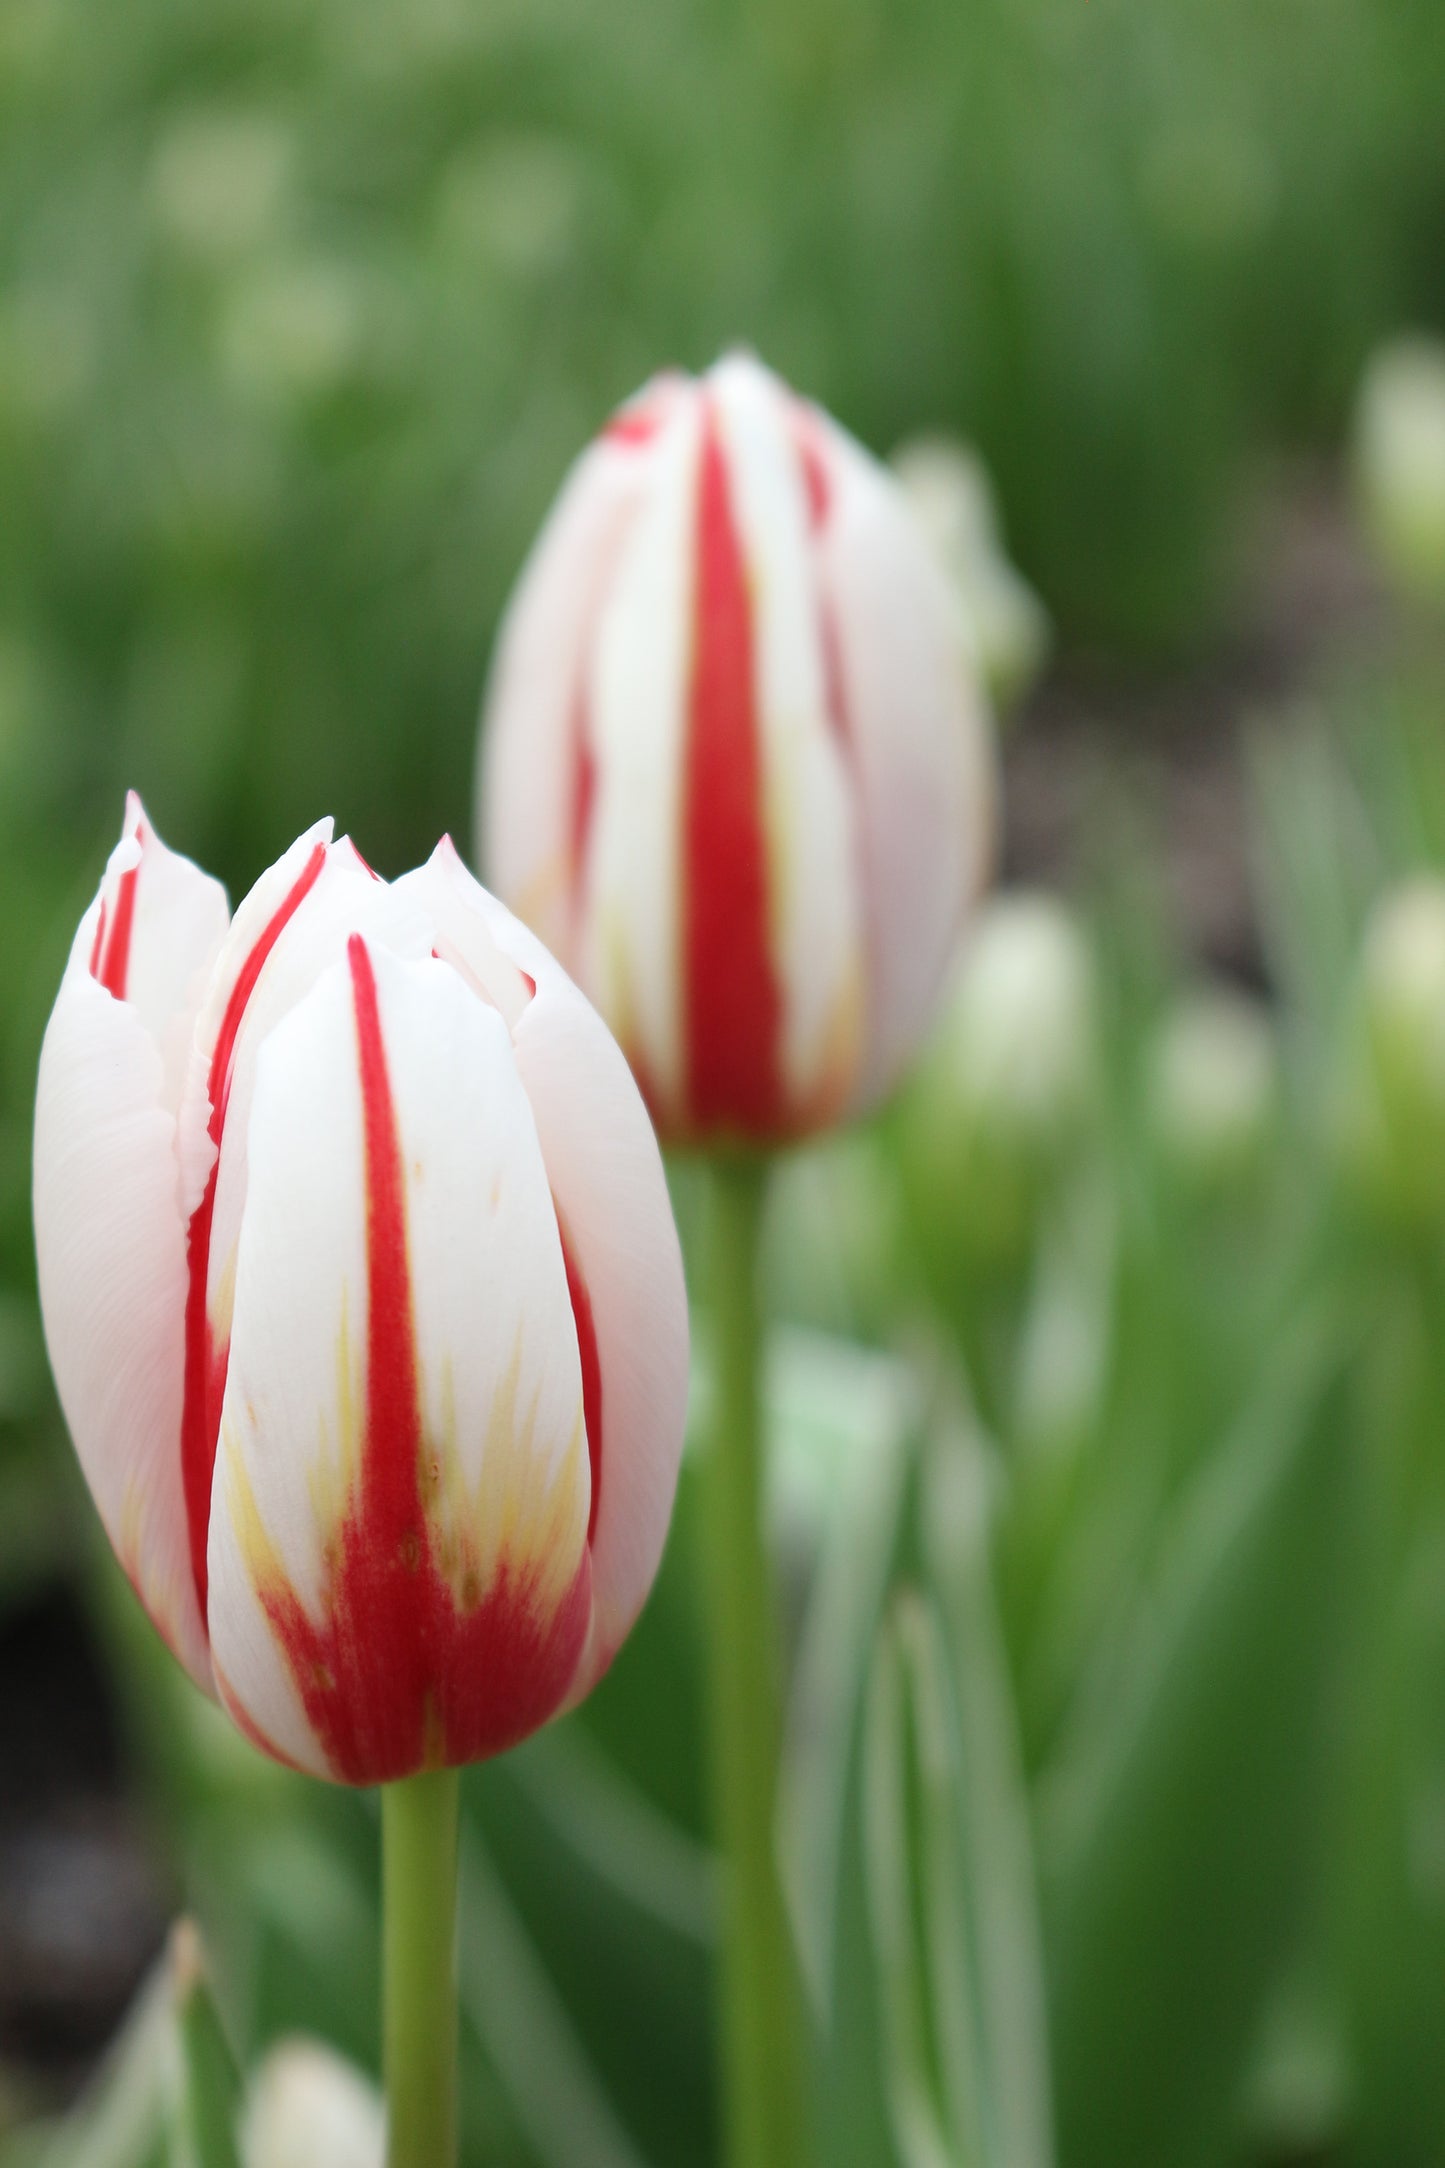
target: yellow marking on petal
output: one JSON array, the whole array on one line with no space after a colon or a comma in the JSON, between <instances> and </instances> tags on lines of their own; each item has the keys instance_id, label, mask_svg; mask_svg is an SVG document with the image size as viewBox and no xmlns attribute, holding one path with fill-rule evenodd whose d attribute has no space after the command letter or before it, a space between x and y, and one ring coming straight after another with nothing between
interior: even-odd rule
<instances>
[{"instance_id":1,"label":"yellow marking on petal","mask_svg":"<svg viewBox=\"0 0 1445 2168\"><path fill-rule=\"evenodd\" d=\"M539 1611L556 1610L570 1589L585 1540L588 1507L585 1427L580 1397L569 1445L555 1473L536 1448L537 1395L524 1411L517 1408L522 1349L520 1333L493 1401L475 1485L468 1482L456 1433L455 1394L449 1361L441 1377L442 1436L424 1441L419 1488L437 1562L461 1614L477 1608L505 1570L515 1585L527 1587Z\"/></svg>"},{"instance_id":2,"label":"yellow marking on petal","mask_svg":"<svg viewBox=\"0 0 1445 2168\"><path fill-rule=\"evenodd\" d=\"M334 1433L323 1407L318 1413L317 1453L308 1473L307 1488L324 1558L331 1560L346 1510L361 1475L363 1408L358 1386L361 1357L351 1332L349 1286L343 1281L341 1292L341 1313L334 1352L336 1417Z\"/></svg>"},{"instance_id":3,"label":"yellow marking on petal","mask_svg":"<svg viewBox=\"0 0 1445 2168\"><path fill-rule=\"evenodd\" d=\"M281 1558L261 1514L240 1440L231 1424L223 1424L221 1441L227 1508L239 1553L254 1591L263 1602L267 1590L290 1585Z\"/></svg>"},{"instance_id":4,"label":"yellow marking on petal","mask_svg":"<svg viewBox=\"0 0 1445 2168\"><path fill-rule=\"evenodd\" d=\"M536 1447L537 1393L524 1410L517 1405L523 1344L520 1333L491 1408L475 1484L468 1481L458 1435L450 1359L442 1374L440 1436L424 1435L417 1487L434 1559L461 1616L477 1609L504 1576L543 1618L558 1609L571 1589L586 1540L590 1474L581 1397L566 1451L555 1471ZM337 1561L341 1527L361 1480L362 1414L351 1385L355 1374L344 1313L338 1344L338 1434L333 1440L322 1422L322 1448L306 1482L323 1562L323 1599ZM229 1511L244 1568L260 1600L291 1587L289 1576L262 1517L236 1426L228 1421L221 1438Z\"/></svg>"},{"instance_id":5,"label":"yellow marking on petal","mask_svg":"<svg viewBox=\"0 0 1445 2168\"><path fill-rule=\"evenodd\" d=\"M213 1342L219 1349L229 1342L234 1312L236 1280L237 1250L234 1245L217 1278L214 1289L208 1300L208 1320Z\"/></svg>"}]
</instances>

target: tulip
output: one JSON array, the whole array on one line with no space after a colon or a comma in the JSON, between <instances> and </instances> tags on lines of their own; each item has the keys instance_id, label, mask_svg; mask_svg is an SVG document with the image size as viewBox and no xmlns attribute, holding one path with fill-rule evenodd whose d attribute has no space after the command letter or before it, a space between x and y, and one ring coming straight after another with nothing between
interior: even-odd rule
<instances>
[{"instance_id":1,"label":"tulip","mask_svg":"<svg viewBox=\"0 0 1445 2168\"><path fill-rule=\"evenodd\" d=\"M34 1201L42 1316L65 1416L112 1542L145 1607L184 1665L265 1752L319 1776L387 1787L388 1905L406 1924L387 1944L388 1978L402 1978L410 2090L393 2159L441 2164L451 2145L435 2120L450 2081L426 2059L445 2032L456 1785L435 1774L506 1749L590 1690L630 1628L657 1567L675 1485L687 1388L687 1322L680 1261L660 1160L640 1097L607 1030L540 944L471 878L446 842L421 869L388 886L324 822L299 839L229 918L222 888L163 845L133 796L121 841L76 936L42 1051L36 1113Z\"/></svg>"},{"instance_id":2,"label":"tulip","mask_svg":"<svg viewBox=\"0 0 1445 2168\"><path fill-rule=\"evenodd\" d=\"M577 464L534 550L505 620L487 703L478 811L486 876L579 978L617 1033L666 1138L694 1143L787 1141L873 1104L895 1081L923 1034L962 919L989 861L994 793L991 736L967 633L950 586L894 478L826 416L748 356L730 355L699 380L661 375L615 417Z\"/></svg>"},{"instance_id":3,"label":"tulip","mask_svg":"<svg viewBox=\"0 0 1445 2168\"><path fill-rule=\"evenodd\" d=\"M875 1105L895 1083L924 1034L959 928L989 861L994 795L993 745L969 630L946 573L897 480L827 417L748 356L731 354L700 379L664 373L619 411L579 461L533 550L502 628L487 699L479 781L479 838L487 878L569 967L612 1026L666 1141L711 1149L703 1246L715 1385L704 1447L715 1835L727 1862L720 1982L726 2157L739 2168L792 2167L808 2154L795 1974L773 1843L780 1720L778 1633L762 1531L759 1251L766 1153Z\"/></svg>"}]
</instances>

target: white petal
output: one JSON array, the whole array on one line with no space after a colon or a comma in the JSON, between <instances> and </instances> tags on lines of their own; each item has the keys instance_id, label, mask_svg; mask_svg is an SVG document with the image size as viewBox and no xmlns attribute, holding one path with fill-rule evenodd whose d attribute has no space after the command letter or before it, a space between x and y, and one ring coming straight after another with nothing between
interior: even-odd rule
<instances>
[{"instance_id":1,"label":"white petal","mask_svg":"<svg viewBox=\"0 0 1445 2168\"><path fill-rule=\"evenodd\" d=\"M69 967L103 981L113 995L129 1003L161 1051L165 1067L164 1099L172 1109L179 1103L190 1036L207 973L225 935L229 914L224 886L161 843L136 792L128 793L122 839L111 855L99 893L76 938Z\"/></svg>"},{"instance_id":2,"label":"white petal","mask_svg":"<svg viewBox=\"0 0 1445 2168\"><path fill-rule=\"evenodd\" d=\"M67 973L45 1037L37 1090L33 1183L40 1298L47 1345L70 1433L111 1542L153 1620L197 1682L209 1688L210 1669L189 1551L180 1459L186 1281L185 1233L178 1194L175 1116L166 1104L163 1058L135 1008L113 998L82 966Z\"/></svg>"},{"instance_id":3,"label":"white petal","mask_svg":"<svg viewBox=\"0 0 1445 2168\"><path fill-rule=\"evenodd\" d=\"M596 770L589 862L585 952L576 960L579 973L614 1031L664 1104L678 1099L684 1086L685 1056L679 986L682 787L693 613L694 515L701 407L695 388L679 395L648 454L645 497L629 525L604 604L590 680L590 710ZM502 892L521 902L519 891L499 881Z\"/></svg>"},{"instance_id":4,"label":"white petal","mask_svg":"<svg viewBox=\"0 0 1445 2168\"><path fill-rule=\"evenodd\" d=\"M234 1322L211 1519L211 1634L221 1692L242 1722L303 1767L363 1783L399 1776L429 1760L466 1761L497 1750L550 1716L574 1673L591 1608L585 1544L589 1486L578 1355L557 1228L538 1141L503 1019L444 962L403 963L357 941L358 955L324 975L261 1049L250 1128L250 1174L237 1265ZM384 1082L365 1085L364 969L373 973ZM394 1159L377 1144L377 1121L394 1122Z\"/></svg>"},{"instance_id":5,"label":"white petal","mask_svg":"<svg viewBox=\"0 0 1445 2168\"><path fill-rule=\"evenodd\" d=\"M869 984L868 1055L855 1103L870 1104L892 1084L925 1032L965 911L985 879L992 851L996 789L992 732L976 674L945 583L892 478L835 425L814 413L831 486L829 510L819 541L822 576L833 607L841 658L841 673L858 774L868 912Z\"/></svg>"},{"instance_id":6,"label":"white petal","mask_svg":"<svg viewBox=\"0 0 1445 2168\"><path fill-rule=\"evenodd\" d=\"M771 886L770 909L774 959L783 993L781 1064L785 1095L799 1109L841 1100L852 1079L864 986L860 886L850 781L840 733L828 710L823 620L791 394L772 374L751 358L733 355L710 372L707 386L716 405L753 604L757 711Z\"/></svg>"},{"instance_id":7,"label":"white petal","mask_svg":"<svg viewBox=\"0 0 1445 2168\"><path fill-rule=\"evenodd\" d=\"M231 1289L247 1179L247 1134L258 1052L270 1031L344 953L347 936L355 930L403 955L424 956L430 947L431 927L387 884L374 877L346 838L332 845L325 821L304 835L255 885L240 905L210 979L205 1004L197 1025L184 1121L192 1179L186 1200L192 1211L202 1202L202 1187L193 1180L196 1169L208 1171L215 1154L204 1149L205 1134L215 1132L213 1089L224 1108L209 1249L207 1299L214 1342L222 1348L229 1332Z\"/></svg>"},{"instance_id":8,"label":"white petal","mask_svg":"<svg viewBox=\"0 0 1445 2168\"><path fill-rule=\"evenodd\" d=\"M680 1252L661 1161L646 1112L625 1061L602 1021L540 942L470 876L452 851L443 850L423 872L436 916L464 941L463 911L478 926L477 954L494 945L526 973L537 989L514 1030L515 1059L527 1093L558 1214L592 1313L601 1383L601 1438L590 1441L600 1474L593 1544L594 1635L573 1693L580 1696L605 1668L637 1616L658 1568L672 1508L685 1418L688 1370L688 1315Z\"/></svg>"},{"instance_id":9,"label":"white petal","mask_svg":"<svg viewBox=\"0 0 1445 2168\"><path fill-rule=\"evenodd\" d=\"M641 447L605 432L576 463L529 556L501 629L485 703L477 805L478 846L491 877L551 945L565 951L575 933L574 798L577 762L591 729L589 680L602 605L644 483L648 463Z\"/></svg>"}]
</instances>

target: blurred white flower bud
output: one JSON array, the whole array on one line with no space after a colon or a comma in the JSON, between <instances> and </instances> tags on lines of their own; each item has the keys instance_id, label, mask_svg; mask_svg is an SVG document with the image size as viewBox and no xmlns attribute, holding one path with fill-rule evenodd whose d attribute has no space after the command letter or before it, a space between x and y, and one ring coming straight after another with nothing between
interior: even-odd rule
<instances>
[{"instance_id":1,"label":"blurred white flower bud","mask_svg":"<svg viewBox=\"0 0 1445 2168\"><path fill-rule=\"evenodd\" d=\"M1041 1191L1083 1135L1099 1100L1099 1056L1094 962L1087 936L1066 905L1042 892L1002 894L982 910L958 964L941 1022L907 1097L901 1119L904 1166L917 1221L925 1233L932 1224L944 1251L961 1244L996 1255L1013 1250L1024 1237Z\"/></svg>"},{"instance_id":2,"label":"blurred white flower bud","mask_svg":"<svg viewBox=\"0 0 1445 2168\"><path fill-rule=\"evenodd\" d=\"M298 2036L281 2041L266 2055L251 2079L245 2109L242 2142L243 2168L384 2168L385 2118L381 2096L373 2084L342 2056L320 2042Z\"/></svg>"},{"instance_id":3,"label":"blurred white flower bud","mask_svg":"<svg viewBox=\"0 0 1445 2168\"><path fill-rule=\"evenodd\" d=\"M1032 685L1046 660L1051 638L1048 617L1040 601L1008 559L1001 534L994 493L982 460L967 444L938 436L911 440L895 451L891 464L959 602L992 699L1001 712L1010 709Z\"/></svg>"},{"instance_id":4,"label":"blurred white flower bud","mask_svg":"<svg viewBox=\"0 0 1445 2168\"><path fill-rule=\"evenodd\" d=\"M983 911L961 957L953 998L948 1003L932 1056L945 1066L958 1107L1028 1150L1046 1151L1076 1128L1092 1097L1095 1073L1093 962L1086 937L1068 907L1044 893L1013 892L1001 896Z\"/></svg>"},{"instance_id":5,"label":"blurred white flower bud","mask_svg":"<svg viewBox=\"0 0 1445 2168\"><path fill-rule=\"evenodd\" d=\"M1146 1090L1150 1125L1167 1165L1188 1187L1203 1191L1234 1189L1258 1168L1267 1148L1278 1110L1280 1077L1276 1034L1265 1004L1228 986L1204 986L1185 994L1161 1023L1150 1050Z\"/></svg>"},{"instance_id":6,"label":"blurred white flower bud","mask_svg":"<svg viewBox=\"0 0 1445 2168\"><path fill-rule=\"evenodd\" d=\"M1422 1225L1445 1215L1445 877L1421 874L1385 896L1374 909L1364 940L1354 1021L1336 1113L1346 1169L1370 1203L1401 1224Z\"/></svg>"},{"instance_id":7,"label":"blurred white flower bud","mask_svg":"<svg viewBox=\"0 0 1445 2168\"><path fill-rule=\"evenodd\" d=\"M1363 511L1375 545L1390 574L1409 592L1445 601L1445 343L1417 335L1399 339L1378 352L1368 367L1361 394L1356 429L1356 467Z\"/></svg>"}]
</instances>

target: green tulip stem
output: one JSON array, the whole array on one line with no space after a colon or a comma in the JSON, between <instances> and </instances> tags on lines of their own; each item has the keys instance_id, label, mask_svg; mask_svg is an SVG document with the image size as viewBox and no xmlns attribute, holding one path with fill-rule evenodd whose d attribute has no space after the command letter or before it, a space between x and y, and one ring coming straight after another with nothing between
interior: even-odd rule
<instances>
[{"instance_id":1,"label":"green tulip stem","mask_svg":"<svg viewBox=\"0 0 1445 2168\"><path fill-rule=\"evenodd\" d=\"M382 1788L384 2072L388 2107L388 2168L454 2168L456 2157L456 1929L459 1778L455 1770L429 1771Z\"/></svg>"},{"instance_id":2,"label":"green tulip stem","mask_svg":"<svg viewBox=\"0 0 1445 2168\"><path fill-rule=\"evenodd\" d=\"M766 1161L719 1159L709 1164L704 1278L713 1335L714 1394L703 1484L702 1534L708 1616L713 1824L723 1872L718 2018L727 2168L797 2168L806 2158L800 1993L779 1875L775 1836L781 1708L776 1607L763 1526L762 1324L758 1289L759 1243L767 1180Z\"/></svg>"}]
</instances>

